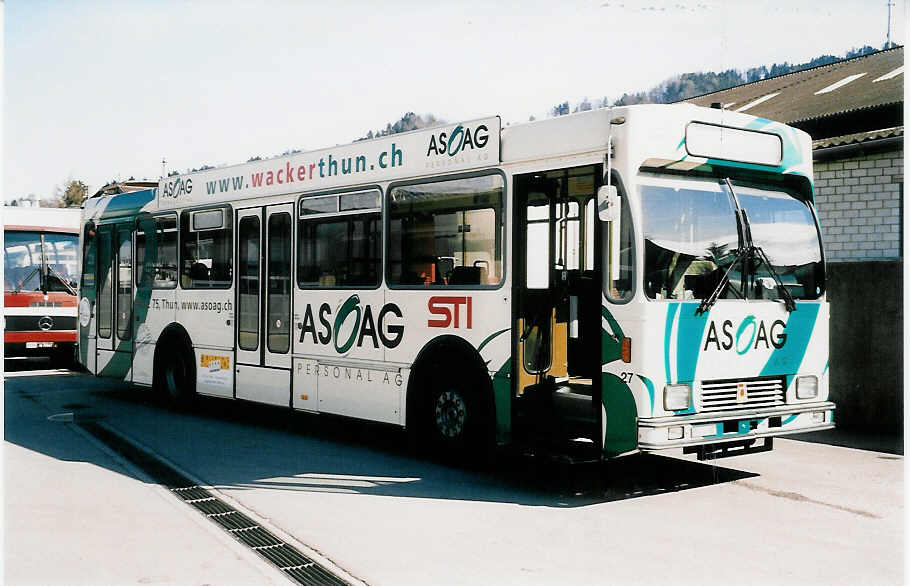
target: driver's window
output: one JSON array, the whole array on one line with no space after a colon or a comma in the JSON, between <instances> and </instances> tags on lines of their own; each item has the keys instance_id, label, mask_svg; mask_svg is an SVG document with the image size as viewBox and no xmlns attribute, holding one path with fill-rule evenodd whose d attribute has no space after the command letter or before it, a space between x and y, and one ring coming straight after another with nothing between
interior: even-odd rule
<instances>
[{"instance_id":1,"label":"driver's window","mask_svg":"<svg viewBox=\"0 0 910 586\"><path fill-rule=\"evenodd\" d=\"M608 298L612 301L624 302L630 300L634 294L635 280L634 281L635 266L634 241L631 217L628 201L621 201L619 218L612 222L602 223L603 235L605 264L603 273L604 279L604 290Z\"/></svg>"}]
</instances>

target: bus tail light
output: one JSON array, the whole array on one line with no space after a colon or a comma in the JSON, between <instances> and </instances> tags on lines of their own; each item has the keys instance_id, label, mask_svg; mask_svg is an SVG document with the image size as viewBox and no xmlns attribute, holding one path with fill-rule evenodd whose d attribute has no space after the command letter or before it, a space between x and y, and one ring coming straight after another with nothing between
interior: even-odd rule
<instances>
[{"instance_id":1,"label":"bus tail light","mask_svg":"<svg viewBox=\"0 0 910 586\"><path fill-rule=\"evenodd\" d=\"M621 357L623 362L627 363L631 363L631 338L623 337L621 344Z\"/></svg>"}]
</instances>

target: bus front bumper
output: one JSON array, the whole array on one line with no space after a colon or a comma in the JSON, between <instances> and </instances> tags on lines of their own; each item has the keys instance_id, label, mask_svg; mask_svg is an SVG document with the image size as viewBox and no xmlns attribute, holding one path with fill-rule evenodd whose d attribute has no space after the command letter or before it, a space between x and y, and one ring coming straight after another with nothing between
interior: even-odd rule
<instances>
[{"instance_id":1,"label":"bus front bumper","mask_svg":"<svg viewBox=\"0 0 910 586\"><path fill-rule=\"evenodd\" d=\"M823 402L794 405L787 405L765 409L716 412L643 419L638 420L638 442L640 451L653 451L674 448L732 442L829 429L834 427L834 403Z\"/></svg>"}]
</instances>

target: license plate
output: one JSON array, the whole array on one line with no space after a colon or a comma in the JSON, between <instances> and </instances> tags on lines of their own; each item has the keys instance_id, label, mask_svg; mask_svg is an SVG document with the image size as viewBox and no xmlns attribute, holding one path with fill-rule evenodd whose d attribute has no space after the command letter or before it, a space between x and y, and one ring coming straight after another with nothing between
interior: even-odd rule
<instances>
[{"instance_id":1,"label":"license plate","mask_svg":"<svg viewBox=\"0 0 910 586\"><path fill-rule=\"evenodd\" d=\"M26 349L47 348L51 348L54 346L54 342L26 342Z\"/></svg>"}]
</instances>

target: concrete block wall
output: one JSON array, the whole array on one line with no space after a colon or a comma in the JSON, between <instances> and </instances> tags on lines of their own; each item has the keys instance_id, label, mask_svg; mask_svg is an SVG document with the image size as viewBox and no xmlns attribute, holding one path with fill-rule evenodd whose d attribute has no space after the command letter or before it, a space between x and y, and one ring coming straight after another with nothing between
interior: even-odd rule
<instances>
[{"instance_id":1,"label":"concrete block wall","mask_svg":"<svg viewBox=\"0 0 910 586\"><path fill-rule=\"evenodd\" d=\"M816 161L814 167L817 208L826 250L827 262L901 259L901 230L903 166L903 149L899 149L821 162Z\"/></svg>"},{"instance_id":2,"label":"concrete block wall","mask_svg":"<svg viewBox=\"0 0 910 586\"><path fill-rule=\"evenodd\" d=\"M903 261L861 261L828 263L827 298L830 304L829 357L829 382L830 398L836 404L835 421L841 427L868 429L880 433L900 433L903 427L903 299L902 291Z\"/></svg>"},{"instance_id":3,"label":"concrete block wall","mask_svg":"<svg viewBox=\"0 0 910 586\"><path fill-rule=\"evenodd\" d=\"M815 162L816 204L826 251L827 271L827 298L830 305L830 397L837 405L835 419L841 427L860 428L882 433L900 433L903 427L903 305L902 214L903 152L901 148Z\"/></svg>"}]
</instances>

